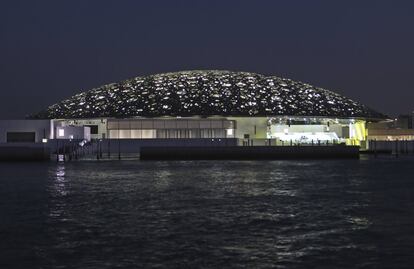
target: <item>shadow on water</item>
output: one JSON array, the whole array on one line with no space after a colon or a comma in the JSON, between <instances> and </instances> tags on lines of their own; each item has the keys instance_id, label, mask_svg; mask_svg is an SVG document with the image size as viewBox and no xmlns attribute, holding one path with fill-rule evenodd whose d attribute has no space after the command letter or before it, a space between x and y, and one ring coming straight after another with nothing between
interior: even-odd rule
<instances>
[{"instance_id":1,"label":"shadow on water","mask_svg":"<svg viewBox=\"0 0 414 269\"><path fill-rule=\"evenodd\" d=\"M229 268L237 267L260 268L412 268L414 264L410 254L414 246L414 207L413 158L392 159L367 157L361 160L321 161L183 161L179 162L99 161L75 162L60 164L0 164L0 268L98 268L155 267L178 268L186 267Z\"/></svg>"}]
</instances>

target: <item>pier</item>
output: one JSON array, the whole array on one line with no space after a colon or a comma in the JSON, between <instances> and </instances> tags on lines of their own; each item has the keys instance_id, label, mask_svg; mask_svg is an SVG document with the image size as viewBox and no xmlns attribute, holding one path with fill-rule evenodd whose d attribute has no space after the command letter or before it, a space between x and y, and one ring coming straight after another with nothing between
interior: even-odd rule
<instances>
[{"instance_id":1,"label":"pier","mask_svg":"<svg viewBox=\"0 0 414 269\"><path fill-rule=\"evenodd\" d=\"M140 156L141 160L267 160L290 159L359 159L359 147L353 146L241 146L230 146L228 147L147 147L142 147Z\"/></svg>"}]
</instances>

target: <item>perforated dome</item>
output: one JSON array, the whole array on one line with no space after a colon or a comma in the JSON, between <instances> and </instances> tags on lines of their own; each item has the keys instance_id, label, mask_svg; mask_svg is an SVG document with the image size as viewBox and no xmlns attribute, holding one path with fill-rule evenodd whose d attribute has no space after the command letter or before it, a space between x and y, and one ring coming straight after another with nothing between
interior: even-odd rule
<instances>
[{"instance_id":1,"label":"perforated dome","mask_svg":"<svg viewBox=\"0 0 414 269\"><path fill-rule=\"evenodd\" d=\"M279 116L283 115L296 116L316 116L350 118L385 118L383 114L374 111L359 103L331 91L288 79L245 72L215 71L185 71L183 72L169 73L138 77L118 83L113 83L80 93L49 107L45 110L30 117L33 118L47 118L51 119L116 117L121 118L135 117L188 116Z\"/></svg>"}]
</instances>

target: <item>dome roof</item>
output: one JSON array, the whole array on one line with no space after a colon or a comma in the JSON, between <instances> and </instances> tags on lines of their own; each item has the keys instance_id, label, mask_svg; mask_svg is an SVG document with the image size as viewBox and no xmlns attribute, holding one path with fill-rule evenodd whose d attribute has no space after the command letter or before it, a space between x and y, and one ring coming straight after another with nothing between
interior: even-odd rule
<instances>
[{"instance_id":1,"label":"dome roof","mask_svg":"<svg viewBox=\"0 0 414 269\"><path fill-rule=\"evenodd\" d=\"M125 118L132 117L188 116L210 116L214 115L227 116L277 116L281 115L298 116L321 116L346 118L350 117L361 118L384 118L385 116L366 107L359 103L331 91L306 84L274 76L266 76L252 73L223 71L185 71L183 72L169 73L138 77L118 83L109 84L80 93L51 106L39 113L31 116L31 118L48 118L53 119L78 118L119 117Z\"/></svg>"}]
</instances>

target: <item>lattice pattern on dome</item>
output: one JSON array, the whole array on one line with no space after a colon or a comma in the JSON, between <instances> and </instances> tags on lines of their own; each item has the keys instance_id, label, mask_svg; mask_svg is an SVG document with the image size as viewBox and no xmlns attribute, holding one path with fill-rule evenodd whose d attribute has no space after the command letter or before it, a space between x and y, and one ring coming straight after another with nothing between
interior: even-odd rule
<instances>
[{"instance_id":1,"label":"lattice pattern on dome","mask_svg":"<svg viewBox=\"0 0 414 269\"><path fill-rule=\"evenodd\" d=\"M59 103L53 105L41 112L30 117L33 118L74 118L123 117L196 116L208 116L212 115L231 116L275 116L279 115L300 116L358 117L375 118L384 118L385 116L370 109L358 103L331 91L283 78L243 72L215 71L184 71L186 72L168 73L135 78L118 83L109 84L76 95Z\"/></svg>"}]
</instances>

